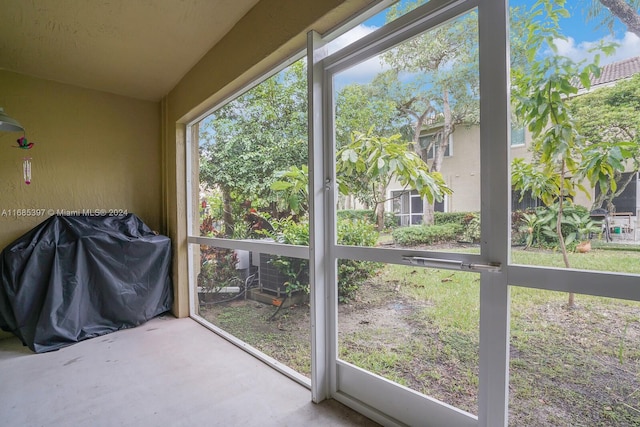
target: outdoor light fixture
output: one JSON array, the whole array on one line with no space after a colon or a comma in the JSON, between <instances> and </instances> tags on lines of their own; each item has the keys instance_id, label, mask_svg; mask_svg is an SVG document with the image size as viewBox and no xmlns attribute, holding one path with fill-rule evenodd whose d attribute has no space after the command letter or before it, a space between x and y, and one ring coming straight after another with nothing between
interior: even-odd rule
<instances>
[{"instance_id":1,"label":"outdoor light fixture","mask_svg":"<svg viewBox=\"0 0 640 427\"><path fill-rule=\"evenodd\" d=\"M24 132L23 126L19 124L16 120L5 114L4 110L0 106L0 131L17 132Z\"/></svg>"}]
</instances>

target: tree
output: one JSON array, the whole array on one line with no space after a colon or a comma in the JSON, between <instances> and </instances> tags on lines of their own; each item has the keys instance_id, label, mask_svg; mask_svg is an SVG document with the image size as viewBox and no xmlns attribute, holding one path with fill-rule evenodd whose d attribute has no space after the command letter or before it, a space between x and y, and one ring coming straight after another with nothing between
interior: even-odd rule
<instances>
[{"instance_id":1,"label":"tree","mask_svg":"<svg viewBox=\"0 0 640 427\"><path fill-rule=\"evenodd\" d=\"M343 194L349 194L360 190L361 183L368 183L375 208L377 228L382 231L384 224L384 213L385 191L390 181L395 178L406 188L416 189L421 196L426 198L431 203L435 200L442 200L443 194L450 194L451 190L447 187L440 173L429 171L428 167L410 147L410 143L401 141L401 135L397 134L387 137L381 137L373 134L373 128L366 133L354 132L351 138L351 143L339 150L336 157L336 172L339 192ZM275 174L281 179L273 183L271 189L282 196L291 212L303 218L309 206L302 203L308 195L308 170L306 166L299 168L294 166L285 171L280 171Z\"/></svg>"},{"instance_id":2,"label":"tree","mask_svg":"<svg viewBox=\"0 0 640 427\"><path fill-rule=\"evenodd\" d=\"M299 168L293 165L288 170L275 172L275 176L278 180L271 184L270 189L275 192L282 195L284 206L280 209L290 211L293 215L298 216L305 215L308 211L309 204L308 177L308 165L303 165Z\"/></svg>"},{"instance_id":3,"label":"tree","mask_svg":"<svg viewBox=\"0 0 640 427\"><path fill-rule=\"evenodd\" d=\"M399 115L392 100L386 95L386 91L381 89L379 82L380 76L376 76L372 82L367 84L351 84L344 87L338 94L336 102L336 150L340 149L351 142L351 136L356 132L364 134L370 131L376 135L388 137L398 132L402 127L402 123L399 123ZM352 182L350 194L342 195L345 200L345 204L349 206L352 199L355 198L368 207L374 204L375 195L371 193L371 188L365 180L357 182Z\"/></svg>"},{"instance_id":4,"label":"tree","mask_svg":"<svg viewBox=\"0 0 640 427\"><path fill-rule=\"evenodd\" d=\"M587 143L587 147L583 155L583 170L601 169L600 180L591 180L591 186L599 185L600 192L592 204L591 210L605 207L610 212L616 211L612 200L623 192L633 177L633 173L622 181L622 172L627 171L634 172L640 170L640 73L629 79L619 82L614 86L601 88L589 93L573 98L569 104L572 114L575 118ZM615 176L613 181L604 178L611 175Z\"/></svg>"},{"instance_id":5,"label":"tree","mask_svg":"<svg viewBox=\"0 0 640 427\"><path fill-rule=\"evenodd\" d=\"M588 19L599 19L603 25L607 26L610 31L613 31L614 18L618 18L627 27L628 31L635 33L640 38L640 14L638 10L640 7L640 0L631 0L627 1L621 0L592 0L587 15Z\"/></svg>"},{"instance_id":6,"label":"tree","mask_svg":"<svg viewBox=\"0 0 640 427\"><path fill-rule=\"evenodd\" d=\"M200 147L200 179L213 189L219 189L223 196L225 235L230 236L241 231L235 229L235 224L243 215L243 205L248 201L255 207L275 209L276 200L271 198L270 184L277 179L273 171L284 170L293 165L306 164L308 156L306 137L307 133L307 111L306 66L304 61L298 61L282 72L272 77L224 106L201 122L199 135Z\"/></svg>"},{"instance_id":7,"label":"tree","mask_svg":"<svg viewBox=\"0 0 640 427\"><path fill-rule=\"evenodd\" d=\"M378 75L371 83L365 84L353 83L342 88L337 95L335 120L336 124L336 149L340 149L351 141L351 135L355 132L366 133L371 129L374 134L381 136L388 136L397 133L402 124L398 122L398 113L393 102L380 87Z\"/></svg>"},{"instance_id":8,"label":"tree","mask_svg":"<svg viewBox=\"0 0 640 427\"><path fill-rule=\"evenodd\" d=\"M391 95L396 103L397 109L412 121L414 147L425 162L430 160L430 172L440 173L449 138L460 123L471 124L477 123L479 118L478 83L477 18L475 13L470 13L431 30L425 34L414 38L403 43L382 56L383 61L391 66L392 70L386 77L392 82L387 86L397 88ZM387 16L388 22L425 1L419 1L393 6ZM430 126L437 129L435 136L421 145L421 134L428 120L431 120ZM433 224L433 205L431 201L425 208L424 223ZM433 158L429 160L430 150L434 153Z\"/></svg>"},{"instance_id":9,"label":"tree","mask_svg":"<svg viewBox=\"0 0 640 427\"><path fill-rule=\"evenodd\" d=\"M375 209L378 230L382 230L384 226L384 206L386 189L391 180L395 178L405 189L410 188L414 189L431 204L436 200L441 201L444 195L451 193L439 172L430 171L426 163L410 148L411 144L401 141L401 135L397 134L387 137L375 136L371 130L366 134L354 132L351 143L341 149L337 154L336 172L339 179L338 184L341 194L347 194L353 191L354 183L368 182L374 198Z\"/></svg>"},{"instance_id":10,"label":"tree","mask_svg":"<svg viewBox=\"0 0 640 427\"><path fill-rule=\"evenodd\" d=\"M607 174L608 168L581 169L581 161L585 146L585 141L569 107L570 98L578 93L579 85L589 90L592 76L599 76L598 54L592 64L576 64L571 59L554 54L539 58L538 53L544 48L550 49L555 53L554 39L560 37L555 26L546 23L557 23L560 17L568 16L563 2L536 2L530 14L541 20L529 23L528 61L530 65L527 70L512 68L512 93L516 108L516 116L522 118L533 137L534 163L529 164L517 159L512 166L512 183L517 190L530 192L549 207L553 205L557 206L556 232L565 267L570 268L565 239L562 233L563 213L565 206L578 189L589 195L580 182L586 177L592 180L613 180L613 176ZM568 307L574 307L574 294L569 293ZM610 51L610 47L600 46L605 51Z\"/></svg>"}]
</instances>

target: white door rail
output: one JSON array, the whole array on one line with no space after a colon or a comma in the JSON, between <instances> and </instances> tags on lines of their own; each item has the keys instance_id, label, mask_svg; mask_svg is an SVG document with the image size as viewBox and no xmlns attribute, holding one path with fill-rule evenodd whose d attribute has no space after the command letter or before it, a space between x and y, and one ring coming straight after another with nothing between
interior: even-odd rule
<instances>
[{"instance_id":1,"label":"white door rail","mask_svg":"<svg viewBox=\"0 0 640 427\"><path fill-rule=\"evenodd\" d=\"M410 264L425 267L438 268L452 270L465 270L479 272L501 272L501 264L499 263L482 264L478 263L468 263L458 260L431 258L412 256L406 256L402 259L410 263Z\"/></svg>"}]
</instances>

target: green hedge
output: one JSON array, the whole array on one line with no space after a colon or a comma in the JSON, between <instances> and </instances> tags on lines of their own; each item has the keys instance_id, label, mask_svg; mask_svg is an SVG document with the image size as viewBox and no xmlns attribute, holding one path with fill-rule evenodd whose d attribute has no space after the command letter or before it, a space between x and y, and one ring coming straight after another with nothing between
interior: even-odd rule
<instances>
[{"instance_id":1,"label":"green hedge","mask_svg":"<svg viewBox=\"0 0 640 427\"><path fill-rule=\"evenodd\" d=\"M434 225L454 224L465 225L469 222L470 218L479 216L479 213L475 212L454 212L450 213L438 212L434 212Z\"/></svg>"},{"instance_id":2,"label":"green hedge","mask_svg":"<svg viewBox=\"0 0 640 427\"><path fill-rule=\"evenodd\" d=\"M448 242L457 241L460 234L463 232L464 228L461 224L453 223L447 223L440 225L434 225L426 226L424 225L398 228L391 233L395 243L404 246L425 245Z\"/></svg>"},{"instance_id":3,"label":"green hedge","mask_svg":"<svg viewBox=\"0 0 640 427\"><path fill-rule=\"evenodd\" d=\"M369 209L351 209L349 210L337 210L337 216L338 220L342 220L347 219L365 221L376 224L375 218L374 211Z\"/></svg>"},{"instance_id":4,"label":"green hedge","mask_svg":"<svg viewBox=\"0 0 640 427\"><path fill-rule=\"evenodd\" d=\"M380 266L376 263L364 261L341 259L338 262L338 298L340 302L347 302L352 299L359 288L367 279L374 275L377 270ZM365 221L341 219L337 225L338 243L343 245L360 246L375 246L379 236L374 225Z\"/></svg>"},{"instance_id":5,"label":"green hedge","mask_svg":"<svg viewBox=\"0 0 640 427\"><path fill-rule=\"evenodd\" d=\"M349 210L338 210L337 213L338 220L342 220L347 219L364 221L368 222L372 224L376 224L377 222L375 217L374 210L368 209L353 209ZM385 212L384 223L384 229L392 229L398 226L398 220L394 213L390 212Z\"/></svg>"}]
</instances>

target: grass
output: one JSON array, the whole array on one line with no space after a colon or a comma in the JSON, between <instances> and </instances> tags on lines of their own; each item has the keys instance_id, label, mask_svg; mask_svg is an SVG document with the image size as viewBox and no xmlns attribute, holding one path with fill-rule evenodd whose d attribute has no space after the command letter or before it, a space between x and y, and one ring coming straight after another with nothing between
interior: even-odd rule
<instances>
[{"instance_id":1,"label":"grass","mask_svg":"<svg viewBox=\"0 0 640 427\"><path fill-rule=\"evenodd\" d=\"M511 426L632 426L640 424L640 303L585 295L576 295L577 310L565 309L567 294L513 286L511 290L511 324L509 417ZM339 306L339 358L477 415L479 306L479 274L388 265L360 289L355 300ZM219 326L307 376L310 370L309 309L306 305L283 309L272 323L266 320L275 309L252 301L237 301L229 305L201 307L201 314ZM597 248L586 254L569 254L572 268L616 271L640 274L640 252ZM512 262L518 264L564 267L560 253L513 249Z\"/></svg>"},{"instance_id":2,"label":"grass","mask_svg":"<svg viewBox=\"0 0 640 427\"><path fill-rule=\"evenodd\" d=\"M343 360L470 412L477 414L479 290L478 274L422 269L388 264L374 279L360 290L356 301L340 308L339 321L339 354ZM393 353L396 359L392 365L381 365L378 356ZM363 320L357 323L347 319L362 316Z\"/></svg>"},{"instance_id":3,"label":"grass","mask_svg":"<svg viewBox=\"0 0 640 427\"><path fill-rule=\"evenodd\" d=\"M304 375L310 376L311 368L311 352L309 318L309 306L305 304L281 310L282 314L272 321L268 320L277 308L249 300L238 300L231 303L200 307L199 313L202 317L275 359L284 363L291 368Z\"/></svg>"},{"instance_id":4,"label":"grass","mask_svg":"<svg viewBox=\"0 0 640 427\"><path fill-rule=\"evenodd\" d=\"M640 304L636 302L582 295L575 296L579 308L570 311L565 308L567 293L512 287L511 298L510 426L640 425ZM396 345L395 351L404 352L391 370L369 361L375 360L376 346L367 347L368 358L355 357L351 352L352 341L363 345L371 340L345 336L341 342L341 358L392 380L400 375L404 379L400 383L473 413L477 413L478 335L479 313L479 276L475 274L433 269L416 269L389 264L374 281L379 288L387 282L396 292L394 297L387 295L387 301L411 301L414 309L407 316L396 319L399 323L405 322L405 331L400 338L379 331L375 336L390 343L400 341L405 344L401 347ZM588 254L569 254L573 268L640 273L640 253L633 251L617 251L595 250ZM513 263L563 267L560 253L516 250L513 254Z\"/></svg>"},{"instance_id":5,"label":"grass","mask_svg":"<svg viewBox=\"0 0 640 427\"><path fill-rule=\"evenodd\" d=\"M594 249L590 252L584 254L576 253L569 253L568 256L571 268L579 269L640 274L640 252L634 249L625 251L616 246L611 246L598 249ZM564 268L564 264L560 252L529 250L512 250L512 263L517 264L545 266Z\"/></svg>"}]
</instances>

